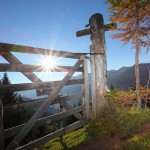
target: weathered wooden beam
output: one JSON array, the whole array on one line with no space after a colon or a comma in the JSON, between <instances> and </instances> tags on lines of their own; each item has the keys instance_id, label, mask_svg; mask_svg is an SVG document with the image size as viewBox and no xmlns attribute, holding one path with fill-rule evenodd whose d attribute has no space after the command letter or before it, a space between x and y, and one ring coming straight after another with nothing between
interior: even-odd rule
<instances>
[{"instance_id":1,"label":"weathered wooden beam","mask_svg":"<svg viewBox=\"0 0 150 150\"><path fill-rule=\"evenodd\" d=\"M88 119L90 115L89 104L89 84L88 80L89 82L88 75L88 66L87 59L83 57L84 62L83 65L84 70L83 75L84 82L83 87L84 94L83 97L83 101L84 103L83 104L85 108L85 115L87 119Z\"/></svg>"},{"instance_id":2,"label":"weathered wooden beam","mask_svg":"<svg viewBox=\"0 0 150 150\"><path fill-rule=\"evenodd\" d=\"M107 83L107 66L106 51L105 34L105 29L103 17L101 14L95 14L91 16L90 21L90 26L92 30L90 31L92 32L91 35L92 46L90 47L94 50L92 50L95 54L95 52L99 53L104 53L104 55L95 55L94 58L94 66L95 66L93 71L95 72L95 76L91 77L96 79L94 79L95 84L95 88L96 98L91 100L95 101L95 106L92 106L97 108L96 109L96 116L98 117L99 115L102 111L106 103L106 98L105 98ZM93 108L94 111L95 108Z\"/></svg>"},{"instance_id":3,"label":"weathered wooden beam","mask_svg":"<svg viewBox=\"0 0 150 150\"><path fill-rule=\"evenodd\" d=\"M11 51L12 52L17 52L24 53L37 54L50 56L63 57L68 58L72 58L79 59L80 57L81 56L75 53L64 51L59 51L46 49L42 48L32 47L19 45L11 44L4 43L0 43L0 54L2 54L7 53Z\"/></svg>"},{"instance_id":4,"label":"weathered wooden beam","mask_svg":"<svg viewBox=\"0 0 150 150\"><path fill-rule=\"evenodd\" d=\"M56 86L54 84L53 87L50 89L48 88L36 89L36 92L37 96L47 95L50 94L51 90ZM83 84L84 80L83 82L83 79L75 79L77 80L72 80L68 81L67 85L65 86L69 85L82 84ZM56 80L55 82L57 82Z\"/></svg>"},{"instance_id":5,"label":"weathered wooden beam","mask_svg":"<svg viewBox=\"0 0 150 150\"><path fill-rule=\"evenodd\" d=\"M83 121L78 121L70 125L69 125L66 127L56 131L43 137L31 142L32 143L29 143L16 149L17 150L27 150L25 149L32 150L34 148L36 148L50 140L51 140L58 137L62 136L71 132L83 126L87 123L87 120L81 120Z\"/></svg>"},{"instance_id":6,"label":"weathered wooden beam","mask_svg":"<svg viewBox=\"0 0 150 150\"><path fill-rule=\"evenodd\" d=\"M4 150L4 135L3 122L3 105L0 97L0 150Z\"/></svg>"},{"instance_id":7,"label":"weathered wooden beam","mask_svg":"<svg viewBox=\"0 0 150 150\"><path fill-rule=\"evenodd\" d=\"M4 59L6 59L9 63L14 64L22 64L14 55L9 52L7 53L5 53L1 55ZM27 78L33 82L42 82L42 80L37 77L34 73L28 72L22 72L23 75L27 77Z\"/></svg>"},{"instance_id":8,"label":"weathered wooden beam","mask_svg":"<svg viewBox=\"0 0 150 150\"><path fill-rule=\"evenodd\" d=\"M116 30L117 26L117 24L115 23L112 23L104 25L104 30L107 31L112 30Z\"/></svg>"},{"instance_id":9,"label":"weathered wooden beam","mask_svg":"<svg viewBox=\"0 0 150 150\"><path fill-rule=\"evenodd\" d=\"M20 112L24 110L24 109L28 109L30 107L32 108L40 106L44 101L49 100L46 98L42 98L44 99L40 99L28 101L15 104L11 105L4 106L3 108L4 112L11 112L15 110L17 110L17 112ZM73 99L81 98L83 94L84 93L77 93L73 94L61 96L58 96L52 104L62 103L65 102L69 101ZM21 108L23 109L18 109Z\"/></svg>"},{"instance_id":10,"label":"weathered wooden beam","mask_svg":"<svg viewBox=\"0 0 150 150\"><path fill-rule=\"evenodd\" d=\"M47 116L43 118L38 119L36 125L33 127L36 128L47 124L51 124L54 120L55 121L62 119L66 117L68 117L75 114L80 112L84 110L84 107L83 106L79 106L79 107L74 108L70 110L61 112L53 115ZM4 130L4 138L6 139L16 135L16 134L20 132L20 131L24 126L26 123L13 127L9 128Z\"/></svg>"},{"instance_id":11,"label":"weathered wooden beam","mask_svg":"<svg viewBox=\"0 0 150 150\"><path fill-rule=\"evenodd\" d=\"M43 65L35 65L19 64L0 64L0 72L67 72L73 67L71 66L55 66L55 67L48 70L45 70ZM81 67L79 68L78 68L76 72L82 72L83 70L83 68Z\"/></svg>"},{"instance_id":12,"label":"weathered wooden beam","mask_svg":"<svg viewBox=\"0 0 150 150\"><path fill-rule=\"evenodd\" d=\"M95 117L96 115L96 88L95 84L96 86L95 72L95 62L94 55L91 55L90 58L90 63L91 67L90 65L91 71L91 90L92 104L92 112ZM94 50L93 48L91 44L90 48L90 52L93 53L94 51Z\"/></svg>"},{"instance_id":13,"label":"weathered wooden beam","mask_svg":"<svg viewBox=\"0 0 150 150\"><path fill-rule=\"evenodd\" d=\"M49 141L50 140L54 139L60 136L64 135L64 128L60 129L54 132L42 137L27 144L19 147L14 150L33 150L33 149L38 147L43 144Z\"/></svg>"},{"instance_id":14,"label":"weathered wooden beam","mask_svg":"<svg viewBox=\"0 0 150 150\"><path fill-rule=\"evenodd\" d=\"M67 103L65 102L59 104L67 110L70 110L74 108ZM84 117L79 113L73 115L75 116L75 117L80 120L83 120Z\"/></svg>"},{"instance_id":15,"label":"weathered wooden beam","mask_svg":"<svg viewBox=\"0 0 150 150\"><path fill-rule=\"evenodd\" d=\"M87 35L90 35L91 33L91 32L90 28L82 30L76 32L76 36L79 37Z\"/></svg>"},{"instance_id":16,"label":"weathered wooden beam","mask_svg":"<svg viewBox=\"0 0 150 150\"><path fill-rule=\"evenodd\" d=\"M87 123L87 119L82 119L84 120L78 121L70 125L65 128L65 134L67 134L83 126Z\"/></svg>"},{"instance_id":17,"label":"weathered wooden beam","mask_svg":"<svg viewBox=\"0 0 150 150\"><path fill-rule=\"evenodd\" d=\"M48 87L49 92L53 90L61 81L50 81L48 82L42 82L30 83L16 84L4 85L0 85L0 91L3 92L3 91L6 92L10 92L21 91L26 90L41 89L47 89ZM83 79L77 79L75 80L69 80L65 86L68 85L79 84L83 84Z\"/></svg>"},{"instance_id":18,"label":"weathered wooden beam","mask_svg":"<svg viewBox=\"0 0 150 150\"><path fill-rule=\"evenodd\" d=\"M90 35L92 33L90 28L82 30L76 32L76 36L79 37L87 35ZM117 25L116 23L110 23L112 24L108 24L104 25L104 27L105 31L114 30L116 29Z\"/></svg>"},{"instance_id":19,"label":"weathered wooden beam","mask_svg":"<svg viewBox=\"0 0 150 150\"><path fill-rule=\"evenodd\" d=\"M33 127L39 118L40 118L44 111L48 106L49 105L54 101L57 96L59 92L67 83L76 70L78 69L83 62L82 60L78 60L74 66L67 74L59 84L53 91L51 95L49 97L47 101L45 101L35 113L32 117L28 122L17 135L10 143L6 148L6 150L11 150L16 148L27 134ZM17 142L17 146L16 144Z\"/></svg>"}]
</instances>

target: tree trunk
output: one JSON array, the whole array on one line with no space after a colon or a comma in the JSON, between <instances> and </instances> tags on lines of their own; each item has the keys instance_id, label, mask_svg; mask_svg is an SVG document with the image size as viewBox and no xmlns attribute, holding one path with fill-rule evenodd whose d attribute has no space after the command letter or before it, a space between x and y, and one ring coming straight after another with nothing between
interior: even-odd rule
<instances>
[{"instance_id":1,"label":"tree trunk","mask_svg":"<svg viewBox=\"0 0 150 150\"><path fill-rule=\"evenodd\" d=\"M135 61L135 70L136 84L136 89L137 103L137 107L140 108L141 108L141 102L140 89L140 79L139 66L139 48L136 48Z\"/></svg>"},{"instance_id":2,"label":"tree trunk","mask_svg":"<svg viewBox=\"0 0 150 150\"><path fill-rule=\"evenodd\" d=\"M140 50L139 41L139 25L138 10L138 6L136 6L136 25L135 23L136 28L135 26L136 30L135 43L136 50L135 57L135 70L136 84L136 89L137 103L137 107L140 108L141 108L141 103L140 88L140 80L139 65L139 54Z\"/></svg>"}]
</instances>

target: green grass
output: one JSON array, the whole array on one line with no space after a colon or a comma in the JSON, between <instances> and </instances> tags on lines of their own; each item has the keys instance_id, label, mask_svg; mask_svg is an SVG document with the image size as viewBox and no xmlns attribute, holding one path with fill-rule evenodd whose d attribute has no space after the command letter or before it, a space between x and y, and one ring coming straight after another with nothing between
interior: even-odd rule
<instances>
[{"instance_id":1,"label":"green grass","mask_svg":"<svg viewBox=\"0 0 150 150\"><path fill-rule=\"evenodd\" d=\"M150 132L149 134L141 135L136 135L132 138L127 141L127 142L123 144L118 148L115 150L149 150L150 148Z\"/></svg>"},{"instance_id":2,"label":"green grass","mask_svg":"<svg viewBox=\"0 0 150 150\"><path fill-rule=\"evenodd\" d=\"M85 127L77 130L68 134L63 137L63 142L66 146L68 149L72 149L83 143L89 139L89 137L86 131L86 125ZM55 139L50 141L43 145L39 148L37 149L41 150L43 149L46 150L64 150L64 148L62 144L61 143L59 138L57 138Z\"/></svg>"},{"instance_id":3,"label":"green grass","mask_svg":"<svg viewBox=\"0 0 150 150\"><path fill-rule=\"evenodd\" d=\"M109 135L111 135L111 133L120 133L124 135L125 137L130 138L138 131L141 124L148 122L150 122L150 110L146 109L136 109L133 111L125 110L118 112L104 111L101 116L98 117L98 119L90 118L88 124L82 128L63 136L63 144L61 143L59 138L52 140L41 146L38 150L43 150L41 149L50 150L65 150L64 145L69 149L73 149L80 145L81 144L89 140L89 139L93 139L98 136ZM132 138L127 144L122 146L119 150L129 150L133 148L128 149L129 145L134 145L135 149L140 148L144 145L145 147L143 148L147 147L146 143L150 142L150 135L146 135L148 136L143 136L138 139L140 140L134 141L135 138ZM143 149L138 149L141 150L145 150ZM137 147L135 146L137 143Z\"/></svg>"}]
</instances>

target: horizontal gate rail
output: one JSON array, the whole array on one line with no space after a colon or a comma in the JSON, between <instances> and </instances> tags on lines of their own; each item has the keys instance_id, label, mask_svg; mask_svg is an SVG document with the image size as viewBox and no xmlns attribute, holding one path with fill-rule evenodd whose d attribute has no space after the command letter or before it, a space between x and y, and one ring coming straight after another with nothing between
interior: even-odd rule
<instances>
[{"instance_id":1,"label":"horizontal gate rail","mask_svg":"<svg viewBox=\"0 0 150 150\"><path fill-rule=\"evenodd\" d=\"M35 124L34 128L42 126L46 124L50 124L52 121L56 121L72 115L76 115L75 114L80 112L84 110L84 107L83 106L79 106L79 107L74 108L70 110L61 112L59 113L57 113L53 115L47 116L43 118L38 119L36 124ZM16 135L24 126L26 123L10 128L4 130L4 137L5 139Z\"/></svg>"},{"instance_id":2,"label":"horizontal gate rail","mask_svg":"<svg viewBox=\"0 0 150 150\"><path fill-rule=\"evenodd\" d=\"M65 76L61 82L56 87L52 92L50 96L49 96L47 101L44 102L34 114L29 121L25 125L21 130L14 138L7 147L6 150L11 150L17 147L27 134L34 126L36 122L42 115L44 111L48 106L49 105L55 100L59 92L67 83L72 76L80 66L83 62L83 60L78 60L73 67Z\"/></svg>"},{"instance_id":3,"label":"horizontal gate rail","mask_svg":"<svg viewBox=\"0 0 150 150\"><path fill-rule=\"evenodd\" d=\"M44 69L43 65L36 65L20 64L0 64L0 72L47 72L47 70L44 70ZM67 71L71 70L72 66L56 66L52 69L49 69L49 72L69 72ZM81 67L77 69L76 72L83 72L83 68Z\"/></svg>"},{"instance_id":4,"label":"horizontal gate rail","mask_svg":"<svg viewBox=\"0 0 150 150\"><path fill-rule=\"evenodd\" d=\"M5 106L3 108L4 113L6 111L10 112L12 110L17 110L15 109L19 110L17 111L20 112L27 108L31 107L35 108L34 107L40 106L46 99L47 101L47 98L42 98L44 99L38 99L29 101L23 102L16 104ZM83 95L83 93L76 93L74 94L67 95L63 96L58 96L58 98L56 98L56 99L52 104L62 103L65 102L69 101L73 99L81 98ZM20 108L21 107L22 109L17 109Z\"/></svg>"},{"instance_id":5,"label":"horizontal gate rail","mask_svg":"<svg viewBox=\"0 0 150 150\"><path fill-rule=\"evenodd\" d=\"M34 148L35 147L37 147L41 145L42 144L43 144L48 141L58 137L61 136L62 136L71 132L85 125L87 121L86 118L85 120L79 121L76 122L64 128L60 128L62 129L56 131L41 138L37 140L33 141L30 143L16 149L17 150L26 150L26 149L30 150Z\"/></svg>"},{"instance_id":6,"label":"horizontal gate rail","mask_svg":"<svg viewBox=\"0 0 150 150\"><path fill-rule=\"evenodd\" d=\"M59 57L72 58L79 59L81 54L71 53L73 52L60 51L52 50L41 48L32 47L26 46L16 45L14 44L0 43L0 54L4 54L11 51L12 52L28 53L32 54L45 55L49 55Z\"/></svg>"},{"instance_id":7,"label":"horizontal gate rail","mask_svg":"<svg viewBox=\"0 0 150 150\"><path fill-rule=\"evenodd\" d=\"M62 81L50 81L48 82L44 82L30 83L16 84L4 85L0 85L0 91L9 92L22 91L27 90L40 89L49 88L50 92L51 91ZM69 80L66 85L81 84L83 84L83 79L76 79L72 80Z\"/></svg>"},{"instance_id":8,"label":"horizontal gate rail","mask_svg":"<svg viewBox=\"0 0 150 150\"><path fill-rule=\"evenodd\" d=\"M0 55L5 59L11 64L22 64L13 54L9 52L10 53L6 53ZM41 82L43 81L34 74L35 73L29 72L20 72L30 80L33 82Z\"/></svg>"},{"instance_id":9,"label":"horizontal gate rail","mask_svg":"<svg viewBox=\"0 0 150 150\"><path fill-rule=\"evenodd\" d=\"M5 60L10 63L0 63L0 72L20 72L29 79L32 83L11 84L7 85L0 85L0 92L3 93L16 92L30 90L36 90L37 96L43 95L47 95L47 97L40 99L31 99L30 101L18 102L14 104L8 105L9 104L3 106L3 111L5 115L13 114L22 113L29 110L29 111L33 108L37 109L36 110L32 117L30 114L31 118L25 123L5 129L4 130L4 139L8 141L8 138L14 138L7 146L5 150L20 149L31 149L39 146L47 141L52 139L56 137L62 136L78 128L83 126L87 121L89 110L88 83L87 58L85 53L75 53L64 51L59 51L40 48L3 43L0 42L0 54ZM66 58L70 58L77 59L77 61L74 66L56 66L46 71L42 64L23 64L15 55L15 53L30 54L50 56ZM26 135L33 129L46 125L52 125L55 121L59 123L60 129L41 138L31 142L23 146L19 147L19 145ZM63 80L59 81L49 81L43 82L34 72L67 72ZM80 93L68 94L62 94L61 91L64 86L76 85L78 84L82 84L82 89ZM60 112L44 117L41 116L49 106L55 104L59 104L60 108ZM82 98L82 105L75 108L67 102L74 99L76 102ZM70 124L63 124L64 118L71 117L69 116L73 116L76 118L74 123ZM71 78L75 72L82 72L82 79Z\"/></svg>"}]
</instances>

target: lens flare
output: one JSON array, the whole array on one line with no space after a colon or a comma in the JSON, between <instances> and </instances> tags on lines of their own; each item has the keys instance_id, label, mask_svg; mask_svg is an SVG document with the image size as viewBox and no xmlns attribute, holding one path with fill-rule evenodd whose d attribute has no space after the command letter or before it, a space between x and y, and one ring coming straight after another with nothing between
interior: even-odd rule
<instances>
[{"instance_id":1,"label":"lens flare","mask_svg":"<svg viewBox=\"0 0 150 150\"><path fill-rule=\"evenodd\" d=\"M56 65L56 60L55 62L54 58L50 57L47 57L41 61L43 68L44 71L49 72L49 71L54 69Z\"/></svg>"}]
</instances>

